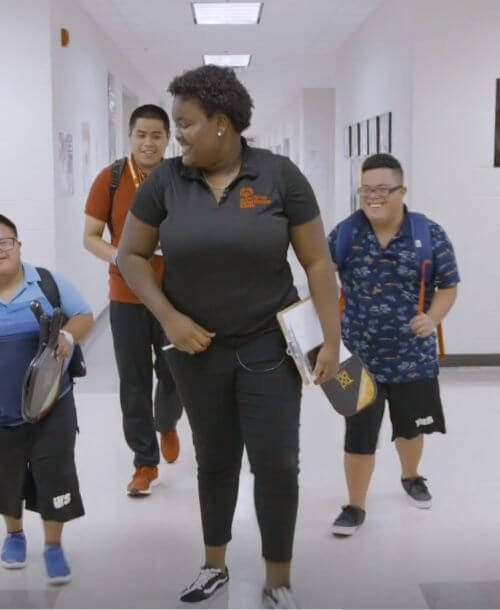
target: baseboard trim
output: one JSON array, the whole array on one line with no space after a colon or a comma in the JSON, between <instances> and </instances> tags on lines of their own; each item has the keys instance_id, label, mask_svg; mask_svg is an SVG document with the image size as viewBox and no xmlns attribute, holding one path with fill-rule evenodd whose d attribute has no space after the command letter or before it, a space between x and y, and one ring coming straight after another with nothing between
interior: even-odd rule
<instances>
[{"instance_id":1,"label":"baseboard trim","mask_svg":"<svg viewBox=\"0 0 500 610\"><path fill-rule=\"evenodd\" d=\"M500 366L500 354L449 354L444 361L440 361L440 367L490 367Z\"/></svg>"},{"instance_id":2,"label":"baseboard trim","mask_svg":"<svg viewBox=\"0 0 500 610\"><path fill-rule=\"evenodd\" d=\"M463 367L496 367L500 366L500 354L447 354L445 360L440 362L440 368ZM88 351L93 344L105 330L109 322L109 304L100 312L96 318L92 329L86 339L82 342L82 346L84 353Z\"/></svg>"}]
</instances>

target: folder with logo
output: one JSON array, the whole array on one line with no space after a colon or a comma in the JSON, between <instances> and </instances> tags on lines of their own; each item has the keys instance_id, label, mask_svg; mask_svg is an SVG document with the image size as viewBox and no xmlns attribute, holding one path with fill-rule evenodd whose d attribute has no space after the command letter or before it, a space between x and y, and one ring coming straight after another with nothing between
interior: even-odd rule
<instances>
[{"instance_id":1,"label":"folder with logo","mask_svg":"<svg viewBox=\"0 0 500 610\"><path fill-rule=\"evenodd\" d=\"M315 380L312 374L317 355L324 341L324 337L318 315L311 299L306 298L277 313L277 318L286 341L288 354L292 357L305 385ZM377 387L375 380L363 364L357 355L351 355L343 348L343 360L335 377L320 386L334 408L342 415L351 416L373 403L376 397Z\"/></svg>"}]
</instances>

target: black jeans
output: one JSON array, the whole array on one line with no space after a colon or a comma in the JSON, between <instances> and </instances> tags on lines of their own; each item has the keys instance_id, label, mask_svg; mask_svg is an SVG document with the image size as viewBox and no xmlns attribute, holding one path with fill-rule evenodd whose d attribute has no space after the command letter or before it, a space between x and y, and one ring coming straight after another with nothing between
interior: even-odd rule
<instances>
[{"instance_id":1,"label":"black jeans","mask_svg":"<svg viewBox=\"0 0 500 610\"><path fill-rule=\"evenodd\" d=\"M174 428L182 413L182 406L165 355L161 348L165 343L165 337L160 325L148 309L143 305L110 301L110 318L114 347L120 382L120 399L123 416L123 428L127 444L134 453L134 466L159 464L159 449L155 430L164 431ZM158 380L154 400L154 419L152 394L153 386L153 366ZM155 361L153 365L152 347L155 353Z\"/></svg>"},{"instance_id":2,"label":"black jeans","mask_svg":"<svg viewBox=\"0 0 500 610\"><path fill-rule=\"evenodd\" d=\"M231 538L231 528L237 498L242 454L245 445L254 479L254 494L257 517L261 533L263 555L266 560L282 562L291 560L298 501L298 465L301 382L293 362L286 354L284 341L279 330L270 332L238 347L214 341L206 352L192 356L174 349L169 351L167 356L191 425L198 467L199 494L205 545L216 546L226 544Z\"/></svg>"}]
</instances>

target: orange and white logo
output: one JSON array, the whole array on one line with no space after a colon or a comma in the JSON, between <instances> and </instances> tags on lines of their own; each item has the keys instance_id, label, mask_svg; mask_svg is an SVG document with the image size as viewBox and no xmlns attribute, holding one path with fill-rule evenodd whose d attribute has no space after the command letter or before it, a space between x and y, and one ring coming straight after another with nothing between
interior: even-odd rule
<instances>
[{"instance_id":1,"label":"orange and white logo","mask_svg":"<svg viewBox=\"0 0 500 610\"><path fill-rule=\"evenodd\" d=\"M268 205L272 203L272 202L267 196L263 195L257 195L251 187L241 187L240 190L240 208L254 208L259 205Z\"/></svg>"}]
</instances>

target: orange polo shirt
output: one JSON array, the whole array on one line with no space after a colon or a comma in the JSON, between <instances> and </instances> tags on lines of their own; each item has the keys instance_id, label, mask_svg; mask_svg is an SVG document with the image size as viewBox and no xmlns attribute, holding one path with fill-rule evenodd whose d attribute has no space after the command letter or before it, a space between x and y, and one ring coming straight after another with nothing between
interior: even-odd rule
<instances>
[{"instance_id":1,"label":"orange polo shirt","mask_svg":"<svg viewBox=\"0 0 500 610\"><path fill-rule=\"evenodd\" d=\"M85 214L106 223L112 236L112 245L118 247L127 215L135 195L136 189L127 163L126 164L118 187L115 192L112 206L109 194L112 174L111 166L104 168L94 180L85 207ZM109 300L127 303L140 304L141 302L127 285L124 279L115 265L109 264ZM159 285L161 286L164 270L164 261L163 256L154 255L151 261L152 267ZM110 223L110 206L112 209Z\"/></svg>"}]
</instances>

